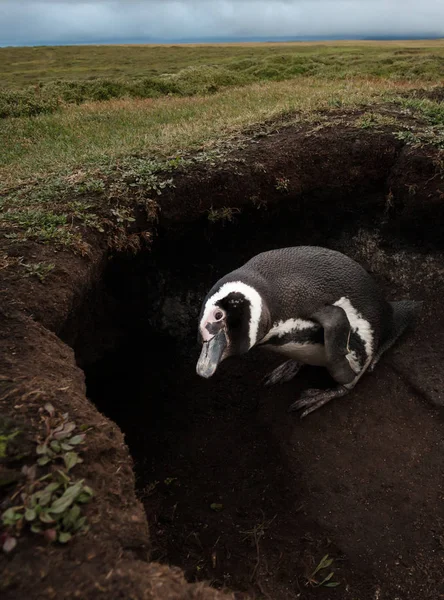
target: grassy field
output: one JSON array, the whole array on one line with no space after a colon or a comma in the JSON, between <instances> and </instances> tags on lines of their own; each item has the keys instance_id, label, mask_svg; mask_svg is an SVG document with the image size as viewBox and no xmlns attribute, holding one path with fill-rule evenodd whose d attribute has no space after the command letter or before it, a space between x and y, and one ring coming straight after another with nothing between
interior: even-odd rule
<instances>
[{"instance_id":1,"label":"grassy field","mask_svg":"<svg viewBox=\"0 0 444 600\"><path fill-rule=\"evenodd\" d=\"M415 80L434 81L444 73L444 43L434 42L377 45L373 43L349 44L288 44L189 46L104 46L9 48L0 49L0 74L2 85L0 92L0 117L27 116L53 112L68 104L80 104L87 101L100 101L123 98L156 98L168 95L183 97L201 94L212 94L227 87L236 87L264 81L281 81L301 77L335 80L353 77L366 77L395 80Z\"/></svg>"},{"instance_id":2,"label":"grassy field","mask_svg":"<svg viewBox=\"0 0 444 600\"><path fill-rule=\"evenodd\" d=\"M3 87L20 87L62 80L77 80L135 78L172 74L190 66L225 67L231 71L260 76L305 74L334 77L351 75L410 76L436 77L443 73L444 41L435 40L431 41L388 42L383 44L369 42L361 42L254 44L184 45L158 46L149 45L0 48L0 79Z\"/></svg>"},{"instance_id":3,"label":"grassy field","mask_svg":"<svg viewBox=\"0 0 444 600\"><path fill-rule=\"evenodd\" d=\"M159 179L159 173L180 162L189 151L199 150L209 157L221 142L227 141L246 127L260 127L264 121L284 116L287 122L311 122L318 126L330 126L331 119L320 111L360 107L364 115L361 127L374 127L390 121L394 127L401 127L394 118L371 115L375 105L389 101L402 105L404 110L420 114L425 121L429 136L440 143L444 140L444 110L441 102L416 96L409 99L405 95L412 90L428 90L443 84L444 42L426 42L305 44L257 44L202 46L117 46L0 49L0 70L2 81L0 96L0 205L4 209L0 221L11 227L21 228L38 239L63 238L63 223L68 223L72 214L71 200L89 194L88 210L75 203L75 213L83 215L85 223L94 221L94 202L104 205L129 198L126 180L135 180L145 197Z\"/></svg>"}]
</instances>

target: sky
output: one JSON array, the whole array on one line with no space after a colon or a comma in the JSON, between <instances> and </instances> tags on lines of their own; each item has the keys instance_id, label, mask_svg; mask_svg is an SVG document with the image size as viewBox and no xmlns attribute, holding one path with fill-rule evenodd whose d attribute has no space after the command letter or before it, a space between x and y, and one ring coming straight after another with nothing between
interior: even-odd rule
<instances>
[{"instance_id":1,"label":"sky","mask_svg":"<svg viewBox=\"0 0 444 600\"><path fill-rule=\"evenodd\" d=\"M328 39L339 37L444 37L444 0L0 0L0 45L21 45L128 42L193 41L212 39L248 39L308 38L312 36Z\"/></svg>"}]
</instances>

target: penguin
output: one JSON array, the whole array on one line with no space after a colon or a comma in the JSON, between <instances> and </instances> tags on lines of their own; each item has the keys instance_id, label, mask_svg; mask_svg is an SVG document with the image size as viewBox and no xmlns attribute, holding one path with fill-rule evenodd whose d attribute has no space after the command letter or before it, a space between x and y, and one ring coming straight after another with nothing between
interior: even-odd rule
<instances>
[{"instance_id":1,"label":"penguin","mask_svg":"<svg viewBox=\"0 0 444 600\"><path fill-rule=\"evenodd\" d=\"M406 300L395 302L388 302L369 273L353 259L337 251L317 246L296 246L263 252L253 257L242 266L224 276L210 289L201 306L198 323L198 340L202 347L196 367L197 374L205 379L213 376L221 362L230 357L245 354L254 347L265 348L283 356L286 360L264 378L265 385L284 383L294 378L304 364L325 367L338 385L330 390L307 390L289 407L289 411L300 411L303 418L335 398L343 397L354 388L366 371L371 372L382 356L399 338L419 313L423 302Z\"/></svg>"}]
</instances>

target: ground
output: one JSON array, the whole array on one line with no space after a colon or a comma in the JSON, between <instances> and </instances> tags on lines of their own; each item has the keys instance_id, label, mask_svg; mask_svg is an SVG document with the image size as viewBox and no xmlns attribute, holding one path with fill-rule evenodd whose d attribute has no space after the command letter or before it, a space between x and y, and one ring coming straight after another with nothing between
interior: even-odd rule
<instances>
[{"instance_id":1,"label":"ground","mask_svg":"<svg viewBox=\"0 0 444 600\"><path fill-rule=\"evenodd\" d=\"M139 218L130 231L149 232L152 240L135 253L114 253L113 261L98 230L88 234L89 253L82 255L12 238L1 239L7 263L2 270L1 347L1 413L24 438L10 449L6 467L17 476L22 462L33 462L36 436L42 427L39 409L49 400L61 414L67 410L78 425L88 425L84 461L73 470L95 490L95 499L85 508L92 530L61 548L28 533L21 536L16 551L0 556L2 598L96 598L101 594L114 598L217 598L235 589L237 597L297 598L435 600L442 596L443 539L442 355L444 324L440 311L444 265L441 230L444 209L442 193L442 152L432 143L395 136L387 123L362 127L362 113L334 113L329 127L284 127L279 121L262 136L245 137L240 148L228 151L223 161L177 169L173 186L162 192L157 223ZM352 393L302 421L285 413L288 405L309 382L325 381L312 369L289 385L265 390L257 379L274 365L259 353L225 364L216 378L204 383L194 373L197 348L188 340L191 324L209 282L249 254L274 245L317 241L348 251L372 271L392 298L409 297L426 301L419 325ZM55 267L42 279L22 276L9 262L15 257L38 264L52 260ZM323 574L335 573L327 583L339 583L338 588L316 587L310 576L326 553L335 560ZM2 487L2 508L10 505L10 484ZM186 584L181 572L159 563L181 566L192 586ZM158 339L155 360L149 344Z\"/></svg>"}]
</instances>

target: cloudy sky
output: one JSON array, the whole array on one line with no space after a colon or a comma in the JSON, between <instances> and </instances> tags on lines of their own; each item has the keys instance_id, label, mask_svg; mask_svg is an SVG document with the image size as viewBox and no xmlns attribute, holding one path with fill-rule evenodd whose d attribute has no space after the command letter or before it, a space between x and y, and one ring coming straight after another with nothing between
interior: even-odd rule
<instances>
[{"instance_id":1,"label":"cloudy sky","mask_svg":"<svg viewBox=\"0 0 444 600\"><path fill-rule=\"evenodd\" d=\"M57 44L67 43L193 40L208 38L241 38L239 39L319 36L328 37L346 36L351 37L374 36L444 36L444 0L0 0L0 45L19 45L48 43Z\"/></svg>"}]
</instances>

